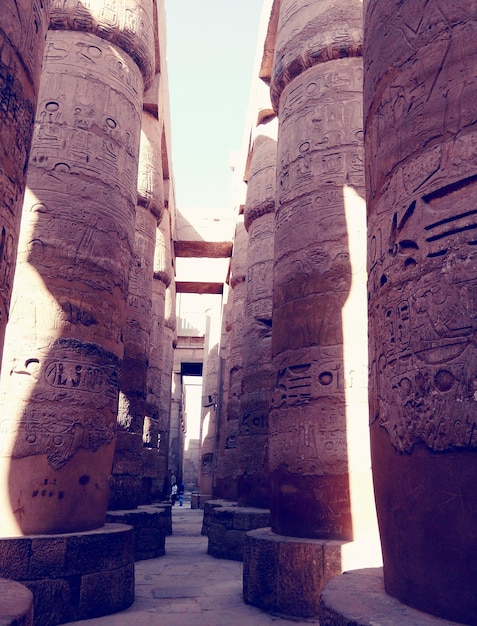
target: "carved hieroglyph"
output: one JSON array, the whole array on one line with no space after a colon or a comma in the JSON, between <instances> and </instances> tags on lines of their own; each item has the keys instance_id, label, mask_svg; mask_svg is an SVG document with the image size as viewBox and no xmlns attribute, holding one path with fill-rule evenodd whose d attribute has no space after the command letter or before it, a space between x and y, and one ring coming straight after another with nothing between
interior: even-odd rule
<instances>
[{"instance_id":1,"label":"carved hieroglyph","mask_svg":"<svg viewBox=\"0 0 477 626\"><path fill-rule=\"evenodd\" d=\"M2 353L5 329L8 319L23 200L28 159L30 150L43 54L50 7L50 0L5 0L2 4L0 14L0 358Z\"/></svg>"},{"instance_id":2,"label":"carved hieroglyph","mask_svg":"<svg viewBox=\"0 0 477 626\"><path fill-rule=\"evenodd\" d=\"M344 57L362 57L362 15L363 7L362 0L280 0L278 27L276 38L270 90L272 102L276 111L278 110L280 95L286 85L303 72L318 64Z\"/></svg>"},{"instance_id":3,"label":"carved hieroglyph","mask_svg":"<svg viewBox=\"0 0 477 626\"><path fill-rule=\"evenodd\" d=\"M277 145L274 139L260 134L254 141L244 214L248 235L246 295L244 310L243 373L240 418L238 436L238 501L240 506L252 506L267 507L269 494L268 451L268 417L272 380L271 357L273 270L274 248L274 229L276 162Z\"/></svg>"},{"instance_id":4,"label":"carved hieroglyph","mask_svg":"<svg viewBox=\"0 0 477 626\"><path fill-rule=\"evenodd\" d=\"M134 48L137 32L127 30L128 52L90 32L58 30L48 34L28 176L11 319L5 345L5 374L2 379L1 414L11 420L4 427L8 436L2 438L2 455L8 478L12 518L2 517L2 532L35 532L78 531L103 525L108 498L107 480L111 469L117 408L120 360L123 352L122 335L127 297L129 266L133 248L139 142L144 81L149 80L129 54ZM110 3L94 3L96 11Z\"/></svg>"},{"instance_id":5,"label":"carved hieroglyph","mask_svg":"<svg viewBox=\"0 0 477 626\"><path fill-rule=\"evenodd\" d=\"M247 248L248 237L244 224L243 216L239 216L237 222L235 230L233 254L231 261L231 275L230 284L232 292L230 300L231 308L230 330L227 336L227 351L224 375L227 379L227 396L225 402L225 409L220 425L219 447L218 451L217 468L214 485L214 497L237 500L237 442L242 392L243 366L243 334L244 306L246 294Z\"/></svg>"},{"instance_id":6,"label":"carved hieroglyph","mask_svg":"<svg viewBox=\"0 0 477 626\"><path fill-rule=\"evenodd\" d=\"M275 249L272 350L274 379L269 420L269 452L271 479L271 507L272 529L277 533L301 537L352 539L352 527L347 423L349 415L357 411L357 421L366 424L366 408L347 405L348 390L353 385L346 358L344 310L353 283L354 263L364 263L358 250L356 258L351 258L348 211L364 211L364 179L362 113L362 62L356 56L360 51L359 2L303 1L298 2L284 1L280 7L279 29L272 81L272 94L279 94L279 130L277 164L277 203L275 225ZM363 322L355 331L365 336L366 330ZM363 368L367 360L363 353Z\"/></svg>"},{"instance_id":7,"label":"carved hieroglyph","mask_svg":"<svg viewBox=\"0 0 477 626\"><path fill-rule=\"evenodd\" d=\"M385 588L389 593L417 608L459 622L476 624L475 557L477 552L475 490L477 467L476 289L477 247L477 213L474 205L477 188L477 95L476 66L477 5L463 0L407 3L390 0L366 4L365 105L368 217L369 326L371 438L376 499L383 547Z\"/></svg>"}]
</instances>

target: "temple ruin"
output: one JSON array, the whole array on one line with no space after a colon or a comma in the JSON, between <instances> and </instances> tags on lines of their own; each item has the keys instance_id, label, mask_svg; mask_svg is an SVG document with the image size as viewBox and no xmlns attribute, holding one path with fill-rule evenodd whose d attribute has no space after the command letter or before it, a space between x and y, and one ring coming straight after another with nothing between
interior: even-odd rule
<instances>
[{"instance_id":1,"label":"temple ruin","mask_svg":"<svg viewBox=\"0 0 477 626\"><path fill-rule=\"evenodd\" d=\"M177 206L173 169L164 0L3 0L0 12L0 435L0 623L48 626L119 613L135 603L135 562L164 557L173 527L174 489L186 482L191 508L203 510L202 530L213 558L243 561L243 602L268 613L328 626L387 624L477 624L477 545L475 483L477 473L474 276L476 212L471 201L476 182L477 62L473 35L477 29L477 3L466 0L264 0L242 152L234 165L234 200L221 217ZM191 262L182 274L178 261Z\"/></svg>"}]
</instances>

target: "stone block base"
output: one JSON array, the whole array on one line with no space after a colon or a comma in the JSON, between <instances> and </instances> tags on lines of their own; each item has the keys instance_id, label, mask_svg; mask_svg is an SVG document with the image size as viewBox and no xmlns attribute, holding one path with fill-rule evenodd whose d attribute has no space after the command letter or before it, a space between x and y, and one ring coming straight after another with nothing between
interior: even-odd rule
<instances>
[{"instance_id":1,"label":"stone block base","mask_svg":"<svg viewBox=\"0 0 477 626\"><path fill-rule=\"evenodd\" d=\"M17 582L5 579L0 579L0 626L33 626L33 595L29 589Z\"/></svg>"},{"instance_id":2,"label":"stone block base","mask_svg":"<svg viewBox=\"0 0 477 626\"><path fill-rule=\"evenodd\" d=\"M270 515L269 510L249 507L239 507L235 502L216 500L205 503L204 511L203 534L208 535L208 554L216 558L243 561L245 538L247 532L259 528L264 528L270 524Z\"/></svg>"},{"instance_id":3,"label":"stone block base","mask_svg":"<svg viewBox=\"0 0 477 626\"><path fill-rule=\"evenodd\" d=\"M0 538L0 575L20 582L32 592L34 603L34 626L55 626L62 623L106 615L126 609L134 602L134 555L133 528L120 524L107 524L99 529L85 532L51 535L35 535L11 538Z\"/></svg>"},{"instance_id":4,"label":"stone block base","mask_svg":"<svg viewBox=\"0 0 477 626\"><path fill-rule=\"evenodd\" d=\"M368 568L347 572L328 582L322 591L319 615L320 626L373 626L377 624L384 626L404 625L409 626L457 626L455 622L444 620L408 607L386 593L384 587L382 568Z\"/></svg>"},{"instance_id":5,"label":"stone block base","mask_svg":"<svg viewBox=\"0 0 477 626\"><path fill-rule=\"evenodd\" d=\"M341 573L341 549L346 542L340 541L309 539L281 536L272 532L271 528L263 528L247 532L244 549L243 591L245 602L267 611L288 617L314 617L318 615L320 592L327 581Z\"/></svg>"},{"instance_id":6,"label":"stone block base","mask_svg":"<svg viewBox=\"0 0 477 626\"><path fill-rule=\"evenodd\" d=\"M171 517L170 506L158 507L151 505L145 505L136 509L130 510L108 511L106 518L107 522L125 524L133 527L134 531L134 555L135 561L150 559L165 555L165 538L169 531L171 524Z\"/></svg>"}]
</instances>

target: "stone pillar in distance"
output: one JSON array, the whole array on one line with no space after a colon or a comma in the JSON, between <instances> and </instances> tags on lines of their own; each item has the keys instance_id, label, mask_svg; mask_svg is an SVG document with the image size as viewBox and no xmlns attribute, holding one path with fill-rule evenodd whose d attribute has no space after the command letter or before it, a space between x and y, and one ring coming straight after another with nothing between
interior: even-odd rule
<instances>
[{"instance_id":1,"label":"stone pillar in distance","mask_svg":"<svg viewBox=\"0 0 477 626\"><path fill-rule=\"evenodd\" d=\"M213 492L214 498L222 498L232 501L237 500L237 441L242 393L243 361L243 331L244 307L246 292L247 250L248 237L244 224L243 216L238 216L236 225L231 263L231 269L229 302L231 306L231 319L230 330L227 334L227 357L225 361L225 371L224 375L227 380L227 397L220 427L217 466L214 478L214 487Z\"/></svg>"},{"instance_id":2,"label":"stone pillar in distance","mask_svg":"<svg viewBox=\"0 0 477 626\"><path fill-rule=\"evenodd\" d=\"M3 0L0 18L0 210L0 362L3 349L5 330L8 319L18 241L28 162L33 132L42 61L45 44L45 37L49 22L50 0L34 0L20 3L16 0Z\"/></svg>"},{"instance_id":3,"label":"stone pillar in distance","mask_svg":"<svg viewBox=\"0 0 477 626\"><path fill-rule=\"evenodd\" d=\"M244 309L243 340L243 368L241 402L237 447L238 451L238 505L267 508L269 504L268 437L268 416L272 383L271 352L272 322L272 296L273 282L276 157L277 149L276 140L268 136L259 134L254 140L252 157L247 185L247 194L244 212L245 224L248 234L246 297Z\"/></svg>"},{"instance_id":4,"label":"stone pillar in distance","mask_svg":"<svg viewBox=\"0 0 477 626\"><path fill-rule=\"evenodd\" d=\"M103 526L109 497L108 481L114 451L119 377L123 348L122 337L127 297L128 272L133 248L138 159L143 91L152 79L154 62L152 4L149 0L123 0L112 8L109 2L81 3L70 0L53 5L45 54L23 214L11 318L5 344L5 372L1 382L0 414L10 416L10 436L2 439L2 485L9 485L1 500L11 503L11 511L2 516L0 534L75 532Z\"/></svg>"},{"instance_id":5,"label":"stone pillar in distance","mask_svg":"<svg viewBox=\"0 0 477 626\"><path fill-rule=\"evenodd\" d=\"M158 450L157 476L153 482L152 491L154 497L165 498L169 496L168 473L170 411L166 411L167 406L162 404L168 401L164 398L161 391L166 379L163 375L164 361L166 291L172 280L173 272L171 257L170 214L166 207L162 221L156 233L156 247L154 263L153 304L150 359L148 371L148 390L147 401L152 432L152 437L156 439L155 444Z\"/></svg>"},{"instance_id":6,"label":"stone pillar in distance","mask_svg":"<svg viewBox=\"0 0 477 626\"><path fill-rule=\"evenodd\" d=\"M476 60L477 6L466 1L401 3L395 0L365 3L364 96L368 214L369 319L371 444L376 501L383 553L385 590L390 595L415 608L446 619L469 624L476 624L477 598L475 591L477 549L475 479L477 475L476 400L476 249L477 103Z\"/></svg>"},{"instance_id":7,"label":"stone pillar in distance","mask_svg":"<svg viewBox=\"0 0 477 626\"><path fill-rule=\"evenodd\" d=\"M213 472L216 461L217 413L218 387L220 370L220 361L219 348L221 332L221 299L217 298L217 303L206 311L206 327L204 339L203 384L200 442L200 457L199 480L200 503L201 507L208 500L212 499Z\"/></svg>"}]
</instances>

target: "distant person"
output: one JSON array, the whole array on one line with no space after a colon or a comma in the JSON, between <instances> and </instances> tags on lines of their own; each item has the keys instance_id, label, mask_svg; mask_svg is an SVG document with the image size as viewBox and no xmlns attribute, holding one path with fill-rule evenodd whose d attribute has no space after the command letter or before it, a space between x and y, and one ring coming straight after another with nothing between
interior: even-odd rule
<instances>
[{"instance_id":1,"label":"distant person","mask_svg":"<svg viewBox=\"0 0 477 626\"><path fill-rule=\"evenodd\" d=\"M179 505L182 506L183 506L183 499L185 488L184 484L182 481L179 486Z\"/></svg>"},{"instance_id":2,"label":"distant person","mask_svg":"<svg viewBox=\"0 0 477 626\"><path fill-rule=\"evenodd\" d=\"M176 483L175 482L172 486L171 491L171 503L174 507L174 505L177 499L178 489L178 487Z\"/></svg>"}]
</instances>

